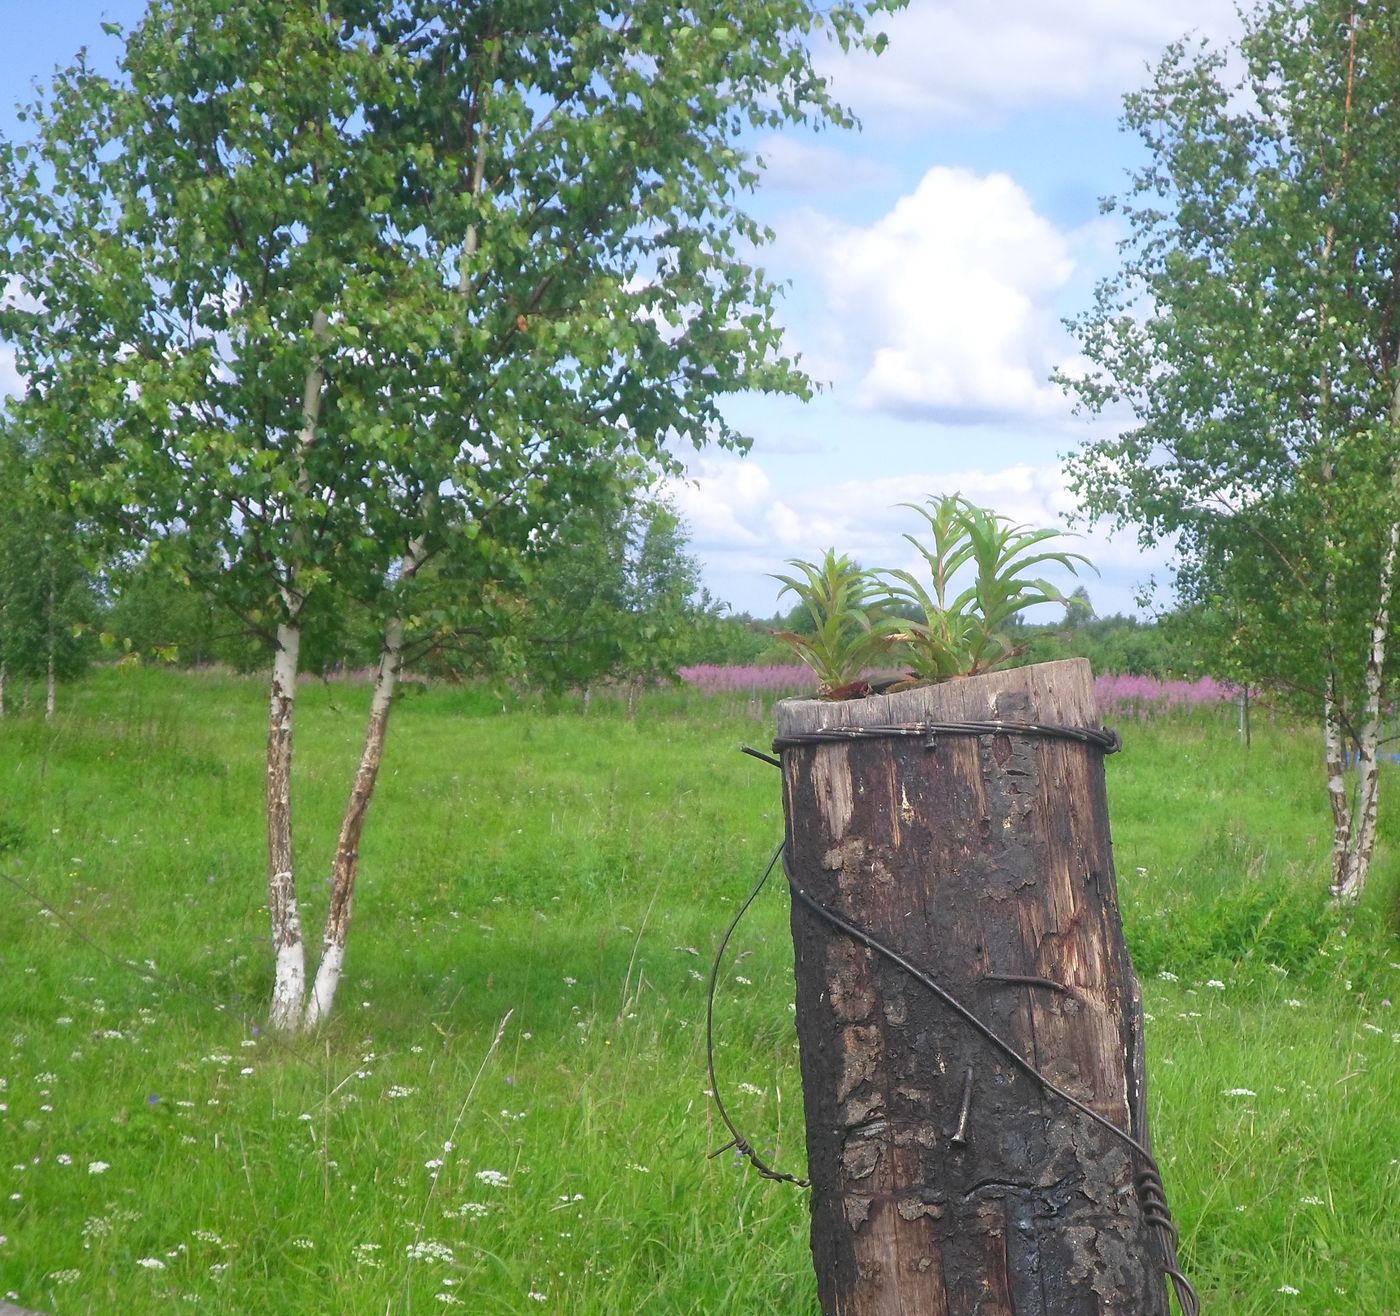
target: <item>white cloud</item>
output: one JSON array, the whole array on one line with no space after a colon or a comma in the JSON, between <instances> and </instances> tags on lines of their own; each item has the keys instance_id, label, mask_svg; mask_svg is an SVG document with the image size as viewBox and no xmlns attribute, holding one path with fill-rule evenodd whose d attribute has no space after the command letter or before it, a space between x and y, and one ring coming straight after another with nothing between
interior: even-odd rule
<instances>
[{"instance_id":1,"label":"white cloud","mask_svg":"<svg viewBox=\"0 0 1400 1316\"><path fill-rule=\"evenodd\" d=\"M22 395L25 391L24 381L16 366L14 349L6 345L0 343L0 397Z\"/></svg>"},{"instance_id":2,"label":"white cloud","mask_svg":"<svg viewBox=\"0 0 1400 1316\"><path fill-rule=\"evenodd\" d=\"M823 285L829 319L815 345L814 373L828 369L838 384L855 385L860 405L908 418L979 420L1008 416L1064 416L1065 400L1047 376L1072 351L1058 320L1054 300L1076 272L1072 238L1037 213L1025 191L1007 174L977 175L965 169L938 166L928 171L915 190L873 225L862 229L808 211L789 222L786 242Z\"/></svg>"},{"instance_id":3,"label":"white cloud","mask_svg":"<svg viewBox=\"0 0 1400 1316\"><path fill-rule=\"evenodd\" d=\"M15 348L0 340L0 397L22 395L26 390L25 382L17 367ZM0 306L6 309L37 310L43 303L25 290L22 282L17 276L9 276L0 287Z\"/></svg>"},{"instance_id":4,"label":"white cloud","mask_svg":"<svg viewBox=\"0 0 1400 1316\"><path fill-rule=\"evenodd\" d=\"M819 193L827 196L850 189L888 182L894 176L893 171L877 162L827 146L801 140L791 134L773 134L756 143L755 153L763 162L762 186L766 189L805 193Z\"/></svg>"},{"instance_id":5,"label":"white cloud","mask_svg":"<svg viewBox=\"0 0 1400 1316\"><path fill-rule=\"evenodd\" d=\"M663 480L663 488L686 523L693 541L698 545L722 546L730 552L761 544L766 540L762 528L765 510L771 503L771 481L761 465L734 457L715 456L700 460L689 468L686 480Z\"/></svg>"},{"instance_id":6,"label":"white cloud","mask_svg":"<svg viewBox=\"0 0 1400 1316\"><path fill-rule=\"evenodd\" d=\"M911 127L931 116L964 119L1051 103L1108 103L1146 83L1149 71L1169 43L1191 32L1220 44L1240 31L1232 0L1033 0L1003 0L991 7L982 0L916 0L882 24L890 39L887 51L877 58L861 52L844 58L832 51L820 61L838 96L863 116L887 112L910 117Z\"/></svg>"}]
</instances>

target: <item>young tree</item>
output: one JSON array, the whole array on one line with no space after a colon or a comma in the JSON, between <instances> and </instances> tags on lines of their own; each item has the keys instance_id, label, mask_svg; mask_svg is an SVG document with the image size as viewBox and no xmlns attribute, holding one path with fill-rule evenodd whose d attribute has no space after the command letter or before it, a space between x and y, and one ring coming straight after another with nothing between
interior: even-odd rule
<instances>
[{"instance_id":1,"label":"young tree","mask_svg":"<svg viewBox=\"0 0 1400 1316\"><path fill-rule=\"evenodd\" d=\"M273 651L267 763L268 887L276 962L270 1022L283 1030L315 1025L329 1012L343 966L359 853L406 643L452 633L511 592L496 588L550 518L673 461L671 444L743 444L719 411L722 395L742 388L804 392L806 380L780 353L769 281L746 257L764 235L736 204L754 174L735 138L749 126L845 119L812 67L808 37L820 26L844 43L862 41L866 11L884 0L820 10L806 0L745 0L680 8L663 0L529 4L516 0L354 0L350 3L152 0L111 80L76 62L32 111L33 141L0 144L0 244L10 285L29 295L0 313L29 386L21 407L63 444L58 455L90 515L134 551L169 543L183 571L261 632ZM307 624L346 597L377 620L381 641L369 723L339 836L320 965L309 987L293 844L291 780L296 677Z\"/></svg>"},{"instance_id":2,"label":"young tree","mask_svg":"<svg viewBox=\"0 0 1400 1316\"><path fill-rule=\"evenodd\" d=\"M627 682L630 710L634 712L638 693L649 683L672 678L697 635L713 624L718 610L700 584L699 566L688 551L683 525L668 505L642 493L605 506L591 505L574 508L559 524L552 526L530 562L509 632L499 637L517 669L529 684L550 690L583 689L585 697L598 682ZM466 648L466 670L482 670L479 636L477 645Z\"/></svg>"},{"instance_id":3,"label":"young tree","mask_svg":"<svg viewBox=\"0 0 1400 1316\"><path fill-rule=\"evenodd\" d=\"M1127 406L1136 424L1115 438L1090 442L1071 462L1075 486L1092 514L1139 522L1149 542L1177 535L1181 600L1216 616L1220 675L1295 694L1323 712L1327 782L1334 822L1332 889L1340 900L1355 900L1364 886L1374 849L1379 778L1376 765L1400 540L1400 231L1395 216L1400 139L1394 131L1395 88L1400 85L1400 6L1347 0L1262 0L1245 21L1242 82L1232 86L1224 52L1173 47L1148 90L1127 99L1126 123L1143 137L1152 160L1114 207L1130 226L1121 272L1100 287L1094 308L1074 324L1091 369L1064 382L1090 410ZM1354 789L1344 770L1348 750L1360 763Z\"/></svg>"},{"instance_id":4,"label":"young tree","mask_svg":"<svg viewBox=\"0 0 1400 1316\"><path fill-rule=\"evenodd\" d=\"M57 684L76 675L86 666L90 625L96 612L92 577L85 565L85 553L74 519L59 505L47 501L29 476L35 461L34 445L26 444L0 412L0 716L4 715L13 681L43 681L45 718L52 718L57 708Z\"/></svg>"},{"instance_id":5,"label":"young tree","mask_svg":"<svg viewBox=\"0 0 1400 1316\"><path fill-rule=\"evenodd\" d=\"M702 586L699 564L688 551L684 526L673 510L663 503L647 503L641 508L627 565L628 642L622 665L629 682L629 713L635 714L637 697L645 685L676 678L676 669L697 634L713 625L721 608Z\"/></svg>"}]
</instances>

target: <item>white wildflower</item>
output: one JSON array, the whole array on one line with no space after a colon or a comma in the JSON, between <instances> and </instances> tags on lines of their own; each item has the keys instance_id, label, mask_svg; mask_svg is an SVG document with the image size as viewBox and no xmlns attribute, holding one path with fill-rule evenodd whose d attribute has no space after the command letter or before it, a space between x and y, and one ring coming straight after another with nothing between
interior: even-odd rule
<instances>
[{"instance_id":1,"label":"white wildflower","mask_svg":"<svg viewBox=\"0 0 1400 1316\"><path fill-rule=\"evenodd\" d=\"M409 1258L415 1260L452 1262L454 1258L452 1247L434 1240L422 1240L407 1245L406 1252Z\"/></svg>"}]
</instances>

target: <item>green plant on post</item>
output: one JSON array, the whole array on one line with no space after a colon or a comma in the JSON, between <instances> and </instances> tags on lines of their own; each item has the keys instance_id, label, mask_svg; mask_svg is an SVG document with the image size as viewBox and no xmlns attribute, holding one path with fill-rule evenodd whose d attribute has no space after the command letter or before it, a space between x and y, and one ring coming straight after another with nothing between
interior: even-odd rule
<instances>
[{"instance_id":1,"label":"green plant on post","mask_svg":"<svg viewBox=\"0 0 1400 1316\"><path fill-rule=\"evenodd\" d=\"M1047 580L1026 574L1046 562L1057 563L1077 575L1076 562L1094 568L1084 555L1062 550L1031 551L1062 534L1054 529L1030 529L954 494L929 497L925 505L903 504L927 519L933 540L929 545L910 533L904 536L928 563L932 584L931 592L910 571L892 570L880 573L896 582L889 591L893 599L921 611L923 620L909 620L902 634L916 679L938 681L990 671L1014 658L1018 651L1004 633L1015 614L1040 603L1066 604L1065 596ZM953 576L969 564L976 570L972 582L950 599Z\"/></svg>"},{"instance_id":2,"label":"green plant on post","mask_svg":"<svg viewBox=\"0 0 1400 1316\"><path fill-rule=\"evenodd\" d=\"M895 640L889 621L879 615L879 589L875 575L829 548L820 564L794 559L787 563L802 572L802 577L774 575L785 586L778 597L793 592L811 615L814 629L810 635L786 631L776 633L818 677L820 697L832 699L852 698L869 692L863 674L866 668L886 654Z\"/></svg>"}]
</instances>

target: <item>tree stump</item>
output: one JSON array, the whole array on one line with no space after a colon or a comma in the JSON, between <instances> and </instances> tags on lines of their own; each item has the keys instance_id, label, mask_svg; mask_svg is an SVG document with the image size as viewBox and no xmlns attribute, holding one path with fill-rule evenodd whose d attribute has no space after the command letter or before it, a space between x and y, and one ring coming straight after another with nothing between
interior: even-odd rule
<instances>
[{"instance_id":1,"label":"tree stump","mask_svg":"<svg viewBox=\"0 0 1400 1316\"><path fill-rule=\"evenodd\" d=\"M1141 1158L1122 1140L1045 1088L904 969L808 908L794 895L792 918L812 1209L812 1247L823 1313L832 1316L1167 1316L1166 1248L1133 1183ZM787 856L793 887L916 965L1047 1078L1142 1144L1147 1145L1140 997L1121 929L1108 823L1102 748L1068 739L1014 732L800 742L782 749ZM845 702L787 700L777 706L779 740L831 728L996 721L1099 729L1089 663L1074 659Z\"/></svg>"}]
</instances>

